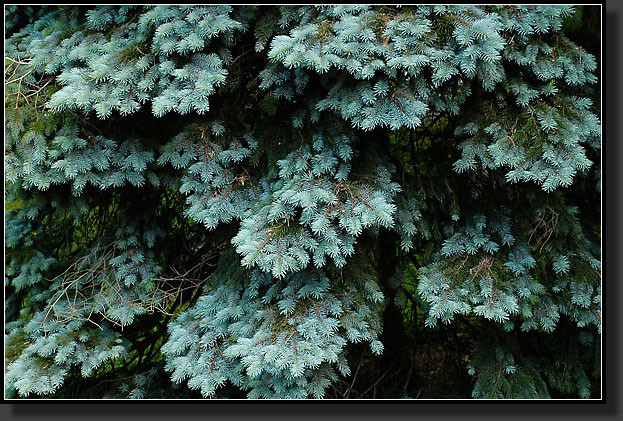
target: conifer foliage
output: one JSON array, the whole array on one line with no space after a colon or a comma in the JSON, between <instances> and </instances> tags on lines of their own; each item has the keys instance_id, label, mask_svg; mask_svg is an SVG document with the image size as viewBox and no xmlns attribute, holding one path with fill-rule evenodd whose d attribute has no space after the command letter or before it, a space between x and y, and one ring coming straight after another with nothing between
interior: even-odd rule
<instances>
[{"instance_id":1,"label":"conifer foliage","mask_svg":"<svg viewBox=\"0 0 623 421\"><path fill-rule=\"evenodd\" d=\"M408 387L413 369L418 370L418 338L454 325L468 341L460 362L475 398L599 397L601 312L599 59L571 39L566 28L582 9L571 6L120 6L11 6L6 8L5 51L5 256L5 390L8 397L190 397L311 398L351 396L360 372L396 354L401 387L382 386L383 375L358 392L363 397L418 397L418 386Z\"/></svg>"}]
</instances>

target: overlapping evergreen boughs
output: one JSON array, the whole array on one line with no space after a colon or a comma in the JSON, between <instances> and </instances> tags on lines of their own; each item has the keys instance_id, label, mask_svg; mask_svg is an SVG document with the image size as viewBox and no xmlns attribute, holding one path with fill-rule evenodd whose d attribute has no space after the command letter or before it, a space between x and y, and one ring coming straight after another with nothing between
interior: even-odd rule
<instances>
[{"instance_id":1,"label":"overlapping evergreen boughs","mask_svg":"<svg viewBox=\"0 0 623 421\"><path fill-rule=\"evenodd\" d=\"M418 365L417 336L455 324L471 346L460 358L475 398L598 397L601 319L600 160L601 136L598 59L572 40L566 25L584 9L571 6L123 6L11 6L6 8L5 81L6 266L5 327L6 396L13 397L195 397L308 398L360 396L394 398L420 396L424 371L408 386ZM394 360L364 387L359 373L383 363ZM401 387L382 387L390 370L395 370Z\"/></svg>"}]
</instances>

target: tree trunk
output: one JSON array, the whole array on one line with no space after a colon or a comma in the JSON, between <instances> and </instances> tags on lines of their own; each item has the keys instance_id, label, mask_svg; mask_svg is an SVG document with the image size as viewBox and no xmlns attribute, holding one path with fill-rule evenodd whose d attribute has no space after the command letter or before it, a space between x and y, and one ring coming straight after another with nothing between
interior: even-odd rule
<instances>
[{"instance_id":1,"label":"tree trunk","mask_svg":"<svg viewBox=\"0 0 623 421\"><path fill-rule=\"evenodd\" d=\"M392 287L390 279L394 276L402 276L397 272L398 268L397 248L398 236L394 232L383 229L380 232L379 250L378 255L379 280L383 288L387 303L383 316L383 332L380 339L384 346L384 350L379 361L380 365L379 376L388 371L386 378L383 382L392 388L385 391L386 395L395 397L402 393L402 388L411 364L409 339L406 333L402 310L395 305L396 290ZM376 396L380 398L384 396Z\"/></svg>"}]
</instances>

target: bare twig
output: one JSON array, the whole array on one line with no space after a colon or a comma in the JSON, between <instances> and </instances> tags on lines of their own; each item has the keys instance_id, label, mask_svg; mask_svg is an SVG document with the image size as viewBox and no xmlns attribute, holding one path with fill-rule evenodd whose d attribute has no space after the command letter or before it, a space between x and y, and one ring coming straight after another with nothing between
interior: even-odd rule
<instances>
[{"instance_id":1,"label":"bare twig","mask_svg":"<svg viewBox=\"0 0 623 421\"><path fill-rule=\"evenodd\" d=\"M204 256L199 263L181 274L173 267L174 276L154 278L155 286L152 291L142 293L125 285L123 281L116 276L114 268L110 267L109 261L116 253L114 242L104 247L97 248L91 253L78 259L61 274L50 281L62 280L53 290L53 295L46 308L43 323L51 319L61 323L66 323L73 320L81 320L90 322L101 328L93 319L95 314L117 326L121 326L120 322L113 317L114 309L124 305L134 308L134 314L159 312L170 316L169 308L181 295L183 291L190 290L197 291L206 281L200 278L204 266L208 265L209 257Z\"/></svg>"}]
</instances>

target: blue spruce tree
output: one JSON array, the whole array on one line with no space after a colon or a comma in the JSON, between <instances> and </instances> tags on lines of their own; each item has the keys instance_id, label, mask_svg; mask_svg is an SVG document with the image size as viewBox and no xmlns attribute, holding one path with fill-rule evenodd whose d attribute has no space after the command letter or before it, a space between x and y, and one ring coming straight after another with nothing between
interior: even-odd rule
<instances>
[{"instance_id":1,"label":"blue spruce tree","mask_svg":"<svg viewBox=\"0 0 623 421\"><path fill-rule=\"evenodd\" d=\"M601 275L599 59L582 46L583 19L595 13L589 6L124 6L10 6L6 8L5 51L5 291L5 393L6 397L217 398L391 398L416 397L535 398L600 396Z\"/></svg>"}]
</instances>

